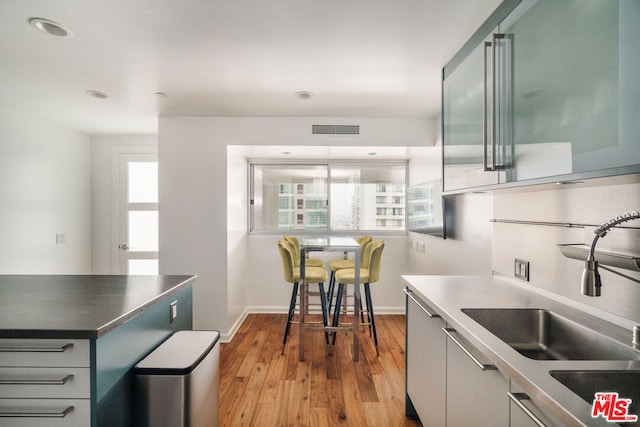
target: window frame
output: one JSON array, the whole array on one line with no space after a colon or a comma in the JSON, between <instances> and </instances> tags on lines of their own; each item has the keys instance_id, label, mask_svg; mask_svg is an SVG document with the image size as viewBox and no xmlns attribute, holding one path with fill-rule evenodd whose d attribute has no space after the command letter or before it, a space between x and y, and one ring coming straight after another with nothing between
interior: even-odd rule
<instances>
[{"instance_id":1,"label":"window frame","mask_svg":"<svg viewBox=\"0 0 640 427\"><path fill-rule=\"evenodd\" d=\"M263 235L279 235L283 233L291 235L307 235L311 234L334 235L361 235L365 233L380 235L399 236L408 236L407 198L406 196L409 185L409 159L393 159L359 160L339 159L325 160L299 159L293 160L255 159L247 159L248 178L247 183L247 228L248 234ZM388 166L404 166L404 230L379 230L375 229L347 230L331 230L331 179L333 166L339 168L347 166L379 167ZM319 166L327 168L327 228L322 230L314 229L263 229L255 230L254 225L254 201L255 197L254 184L254 166L280 166L284 167L301 166ZM295 190L297 195L297 187Z\"/></svg>"}]
</instances>

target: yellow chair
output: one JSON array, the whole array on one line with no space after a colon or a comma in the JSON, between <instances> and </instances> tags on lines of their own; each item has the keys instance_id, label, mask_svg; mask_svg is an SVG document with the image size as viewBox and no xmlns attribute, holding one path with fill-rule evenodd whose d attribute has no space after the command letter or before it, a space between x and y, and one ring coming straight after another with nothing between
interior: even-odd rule
<instances>
[{"instance_id":1,"label":"yellow chair","mask_svg":"<svg viewBox=\"0 0 640 427\"><path fill-rule=\"evenodd\" d=\"M371 242L367 246L367 254L369 257L367 261L367 267L360 268L360 283L364 283L364 291L366 303L367 322L362 324L369 326L370 333L373 332L374 341L376 348L378 354L378 344L372 299L371 296L370 285L378 281L380 276L382 254L384 247L384 241L380 240ZM355 280L355 267L348 269L341 269L336 272L336 281L339 285L336 300L336 306L334 312L332 326L339 326L340 307L342 298L344 291L344 285L349 284L354 284ZM336 336L334 333L333 338L333 344L335 344Z\"/></svg>"},{"instance_id":2,"label":"yellow chair","mask_svg":"<svg viewBox=\"0 0 640 427\"><path fill-rule=\"evenodd\" d=\"M299 267L300 261L300 247L298 238L294 236L285 235L283 238L293 244L294 248L295 256L294 258L295 262L295 266ZM325 265L323 260L318 258L311 258L307 256L305 259L305 267L319 267L324 268Z\"/></svg>"},{"instance_id":3,"label":"yellow chair","mask_svg":"<svg viewBox=\"0 0 640 427\"><path fill-rule=\"evenodd\" d=\"M335 286L335 274L337 270L344 269L355 268L355 260L351 259L333 259L335 260L330 260L328 265L331 272L329 282L328 295L329 311L331 308ZM373 236L364 236L356 239L361 247L360 263L361 269L368 260L368 256L365 256L365 245L369 243L373 240Z\"/></svg>"},{"instance_id":4,"label":"yellow chair","mask_svg":"<svg viewBox=\"0 0 640 427\"><path fill-rule=\"evenodd\" d=\"M292 292L284 334L282 354L283 354L290 328L295 310L298 293L300 277L300 268L293 265L295 264L294 257L295 249L292 243L285 240L278 240L278 247L282 262L284 280L293 285ZM324 326L328 324L328 314L326 300L326 294L324 290L324 283L327 279L327 273L324 268L316 267L305 267L305 279L307 283L318 283L319 291L317 294L320 298L323 321ZM328 334L324 333L328 345Z\"/></svg>"}]
</instances>

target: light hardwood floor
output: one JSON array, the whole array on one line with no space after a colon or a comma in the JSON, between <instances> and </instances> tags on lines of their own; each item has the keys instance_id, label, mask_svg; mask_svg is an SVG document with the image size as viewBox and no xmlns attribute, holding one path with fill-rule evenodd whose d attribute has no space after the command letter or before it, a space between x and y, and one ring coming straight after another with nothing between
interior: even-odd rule
<instances>
[{"instance_id":1,"label":"light hardwood floor","mask_svg":"<svg viewBox=\"0 0 640 427\"><path fill-rule=\"evenodd\" d=\"M328 355L323 333L308 331L305 337L305 362L298 361L298 326L293 324L284 354L281 354L285 315L271 314L251 314L246 319L230 343L221 345L219 426L385 426L418 426L418 422L405 418L405 317L401 315L376 315L380 355L376 356L373 340L368 333L361 333L361 353L359 362L352 361L352 335L346 332L340 332L333 355Z\"/></svg>"}]
</instances>

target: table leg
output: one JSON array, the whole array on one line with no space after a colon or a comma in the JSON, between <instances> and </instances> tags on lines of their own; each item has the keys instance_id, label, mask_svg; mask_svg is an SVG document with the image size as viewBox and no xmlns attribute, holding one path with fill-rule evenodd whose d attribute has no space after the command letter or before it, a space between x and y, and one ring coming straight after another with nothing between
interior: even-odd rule
<instances>
[{"instance_id":1,"label":"table leg","mask_svg":"<svg viewBox=\"0 0 640 427\"><path fill-rule=\"evenodd\" d=\"M360 292L360 250L356 250L354 255L355 259L355 266L354 289L354 301L353 344L353 352L354 350L353 358L354 362L359 360L359 332L360 310L360 301L361 297Z\"/></svg>"},{"instance_id":2,"label":"table leg","mask_svg":"<svg viewBox=\"0 0 640 427\"><path fill-rule=\"evenodd\" d=\"M300 254L300 281L299 304L300 313L299 318L299 361L304 361L304 338L306 303L307 299L308 285L305 278L305 262L306 254L304 249L301 249Z\"/></svg>"}]
</instances>

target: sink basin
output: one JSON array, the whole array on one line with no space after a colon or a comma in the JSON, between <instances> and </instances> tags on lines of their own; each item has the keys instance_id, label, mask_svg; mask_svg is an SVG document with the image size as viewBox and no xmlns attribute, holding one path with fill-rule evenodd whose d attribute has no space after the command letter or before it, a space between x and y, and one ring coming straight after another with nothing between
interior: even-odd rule
<instances>
[{"instance_id":1,"label":"sink basin","mask_svg":"<svg viewBox=\"0 0 640 427\"><path fill-rule=\"evenodd\" d=\"M628 414L633 414L638 415L640 412L640 371L550 371L550 375L591 405L594 401L595 393L600 392L617 392L620 399L631 399L631 403L628 407Z\"/></svg>"},{"instance_id":2,"label":"sink basin","mask_svg":"<svg viewBox=\"0 0 640 427\"><path fill-rule=\"evenodd\" d=\"M526 357L537 360L640 360L640 353L632 348L548 310L542 309L486 309L462 309L463 312L496 336Z\"/></svg>"}]
</instances>

